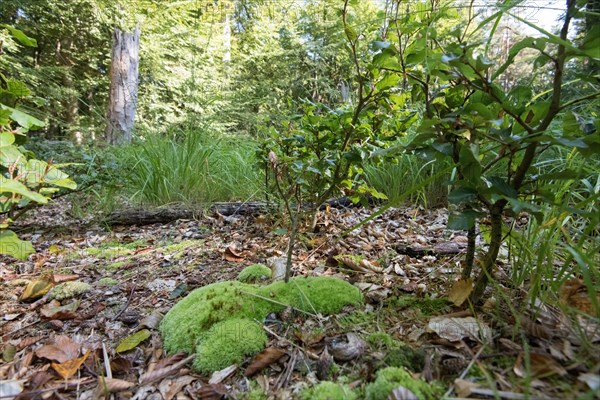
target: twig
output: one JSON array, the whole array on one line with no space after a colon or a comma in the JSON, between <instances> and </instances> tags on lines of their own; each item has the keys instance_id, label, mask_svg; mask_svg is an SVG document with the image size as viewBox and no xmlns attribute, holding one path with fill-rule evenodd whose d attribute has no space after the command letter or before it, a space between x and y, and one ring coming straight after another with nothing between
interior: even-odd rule
<instances>
[{"instance_id":1,"label":"twig","mask_svg":"<svg viewBox=\"0 0 600 400\"><path fill-rule=\"evenodd\" d=\"M288 339L279 335L269 328L267 326L263 325L263 329L273 336L277 338L278 340L283 341L300 350L301 351L305 352L307 355L313 359L317 359L320 357L314 353L313 353L308 350L304 349L291 341Z\"/></svg>"},{"instance_id":2,"label":"twig","mask_svg":"<svg viewBox=\"0 0 600 400\"><path fill-rule=\"evenodd\" d=\"M464 379L464 378L468 372L472 367L485 348L485 346L482 346L474 356L467 366L459 376L457 379ZM443 399L447 399L450 394L455 389L452 385L447 391L442 398Z\"/></svg>"},{"instance_id":3,"label":"twig","mask_svg":"<svg viewBox=\"0 0 600 400\"><path fill-rule=\"evenodd\" d=\"M130 304L136 287L133 285L129 296L127 302L123 308L112 318L112 321L115 321L119 316L123 314L123 312L127 309Z\"/></svg>"}]
</instances>

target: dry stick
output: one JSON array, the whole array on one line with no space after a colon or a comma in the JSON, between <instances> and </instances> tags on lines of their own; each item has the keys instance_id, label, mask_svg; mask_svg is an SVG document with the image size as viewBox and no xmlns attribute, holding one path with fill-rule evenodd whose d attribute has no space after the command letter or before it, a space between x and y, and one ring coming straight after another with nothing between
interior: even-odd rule
<instances>
[{"instance_id":1,"label":"dry stick","mask_svg":"<svg viewBox=\"0 0 600 400\"><path fill-rule=\"evenodd\" d=\"M266 326L263 325L263 329L268 333L275 337L279 340L283 341L300 350L301 351L305 352L307 355L313 359L317 359L320 357L314 353L313 353L308 350L304 349L286 338L281 336Z\"/></svg>"},{"instance_id":2,"label":"dry stick","mask_svg":"<svg viewBox=\"0 0 600 400\"><path fill-rule=\"evenodd\" d=\"M127 309L130 304L136 287L133 285L129 296L127 302L123 308L112 318L112 321L115 321L119 316L123 314L123 312Z\"/></svg>"},{"instance_id":3,"label":"dry stick","mask_svg":"<svg viewBox=\"0 0 600 400\"><path fill-rule=\"evenodd\" d=\"M102 342L103 358L105 369L106 374L106 378L111 379L112 379L112 371L110 365L110 363L106 346L104 342Z\"/></svg>"},{"instance_id":4,"label":"dry stick","mask_svg":"<svg viewBox=\"0 0 600 400\"><path fill-rule=\"evenodd\" d=\"M275 390L278 390L285 386L289 381L294 370L297 360L297 356L298 352L294 351L291 356L285 369L284 373L280 375L275 384L274 387Z\"/></svg>"},{"instance_id":5,"label":"dry stick","mask_svg":"<svg viewBox=\"0 0 600 400\"><path fill-rule=\"evenodd\" d=\"M457 379L463 379L474 364L477 360L478 358L481 354L485 347L486 346L482 346L474 356L467 366L460 375ZM454 389L453 390L453 386L451 386L447 391L442 398L445 399L450 395Z\"/></svg>"}]
</instances>

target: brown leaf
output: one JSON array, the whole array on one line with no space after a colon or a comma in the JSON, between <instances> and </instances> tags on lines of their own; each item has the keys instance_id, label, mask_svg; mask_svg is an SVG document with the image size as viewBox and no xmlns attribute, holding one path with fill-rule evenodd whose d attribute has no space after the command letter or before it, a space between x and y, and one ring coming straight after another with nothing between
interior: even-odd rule
<instances>
[{"instance_id":1,"label":"brown leaf","mask_svg":"<svg viewBox=\"0 0 600 400\"><path fill-rule=\"evenodd\" d=\"M329 353L326 345L316 364L316 375L319 380L328 380L331 373L331 368L333 364L333 357Z\"/></svg>"},{"instance_id":2,"label":"brown leaf","mask_svg":"<svg viewBox=\"0 0 600 400\"><path fill-rule=\"evenodd\" d=\"M523 328L527 334L533 337L549 340L552 336L552 332L548 328L543 325L534 322L527 317L523 316L520 321Z\"/></svg>"},{"instance_id":3,"label":"brown leaf","mask_svg":"<svg viewBox=\"0 0 600 400\"><path fill-rule=\"evenodd\" d=\"M454 382L454 388L458 397L465 398L469 397L472 393L472 389L475 388L480 387L480 385L476 383L462 379L456 379Z\"/></svg>"},{"instance_id":4,"label":"brown leaf","mask_svg":"<svg viewBox=\"0 0 600 400\"><path fill-rule=\"evenodd\" d=\"M251 363L246 369L243 376L250 377L261 371L267 367L280 359L286 352L278 348L274 347L269 347L264 350L255 356Z\"/></svg>"},{"instance_id":5,"label":"brown leaf","mask_svg":"<svg viewBox=\"0 0 600 400\"><path fill-rule=\"evenodd\" d=\"M33 344L39 343L43 338L44 340L45 336L39 335L40 336L35 336L22 339L17 346L17 348L19 351L28 347Z\"/></svg>"},{"instance_id":6,"label":"brown leaf","mask_svg":"<svg viewBox=\"0 0 600 400\"><path fill-rule=\"evenodd\" d=\"M50 289L55 285L52 281L43 279L37 279L29 283L22 294L20 298L21 301L34 300L42 297L49 292Z\"/></svg>"},{"instance_id":7,"label":"brown leaf","mask_svg":"<svg viewBox=\"0 0 600 400\"><path fill-rule=\"evenodd\" d=\"M103 394L110 393L115 393L128 390L135 386L135 383L119 379L110 378L99 376L98 379L98 388Z\"/></svg>"},{"instance_id":8,"label":"brown leaf","mask_svg":"<svg viewBox=\"0 0 600 400\"><path fill-rule=\"evenodd\" d=\"M215 384L220 383L226 379L234 373L238 368L239 367L235 364L232 365L227 367L221 370L213 372L210 378L208 383L211 384Z\"/></svg>"},{"instance_id":9,"label":"brown leaf","mask_svg":"<svg viewBox=\"0 0 600 400\"><path fill-rule=\"evenodd\" d=\"M219 400L225 397L228 392L226 386L220 382L219 384L203 385L196 393L201 400Z\"/></svg>"},{"instance_id":10,"label":"brown leaf","mask_svg":"<svg viewBox=\"0 0 600 400\"><path fill-rule=\"evenodd\" d=\"M163 400L172 400L183 388L198 378L191 376L187 375L174 379L166 379L161 382L158 387L160 393L161 393Z\"/></svg>"},{"instance_id":11,"label":"brown leaf","mask_svg":"<svg viewBox=\"0 0 600 400\"><path fill-rule=\"evenodd\" d=\"M226 249L223 254L223 258L228 261L233 262L241 262L245 260L245 258L240 251L238 251L236 246L234 245L236 244L230 244Z\"/></svg>"},{"instance_id":12,"label":"brown leaf","mask_svg":"<svg viewBox=\"0 0 600 400\"><path fill-rule=\"evenodd\" d=\"M45 345L35 351L36 357L45 358L62 363L77 358L80 352L80 344L63 335L59 335L54 338L53 343Z\"/></svg>"},{"instance_id":13,"label":"brown leaf","mask_svg":"<svg viewBox=\"0 0 600 400\"><path fill-rule=\"evenodd\" d=\"M560 289L560 298L561 302L568 304L568 305L586 313L590 315L596 315L596 311L594 309L593 303L590 298L590 295L583 280L577 278L566 280ZM600 292L596 292L596 297L600 303Z\"/></svg>"},{"instance_id":14,"label":"brown leaf","mask_svg":"<svg viewBox=\"0 0 600 400\"><path fill-rule=\"evenodd\" d=\"M60 363L51 363L52 368L64 379L68 379L76 374L80 367L90 354L90 350L88 350L84 356L74 359L68 360L59 364Z\"/></svg>"},{"instance_id":15,"label":"brown leaf","mask_svg":"<svg viewBox=\"0 0 600 400\"><path fill-rule=\"evenodd\" d=\"M58 283L70 281L75 281L79 279L79 275L71 274L70 275L64 274L54 274L53 276L55 284L56 283Z\"/></svg>"},{"instance_id":16,"label":"brown leaf","mask_svg":"<svg viewBox=\"0 0 600 400\"><path fill-rule=\"evenodd\" d=\"M568 373L555 359L547 355L538 353L529 353L530 363L530 372L532 377L537 378L543 378L558 374L562 376ZM520 352L514 365L513 370L517 376L522 377L529 376L525 363L525 352Z\"/></svg>"},{"instance_id":17,"label":"brown leaf","mask_svg":"<svg viewBox=\"0 0 600 400\"><path fill-rule=\"evenodd\" d=\"M195 355L192 355L176 363L162 368L158 368L158 363L156 369L148 373L144 373L140 378L140 384L144 385L163 379L168 376L175 373L179 372L184 365L195 357Z\"/></svg>"},{"instance_id":18,"label":"brown leaf","mask_svg":"<svg viewBox=\"0 0 600 400\"><path fill-rule=\"evenodd\" d=\"M117 357L110 360L110 366L112 371L116 373L121 372L130 372L133 366L132 363L129 359L122 357Z\"/></svg>"},{"instance_id":19,"label":"brown leaf","mask_svg":"<svg viewBox=\"0 0 600 400\"><path fill-rule=\"evenodd\" d=\"M364 340L360 336L352 332L334 337L328 342L329 351L336 361L348 361L360 357L366 350L368 346Z\"/></svg>"},{"instance_id":20,"label":"brown leaf","mask_svg":"<svg viewBox=\"0 0 600 400\"><path fill-rule=\"evenodd\" d=\"M54 300L49 303L43 306L40 310L41 315L46 318L50 319L63 320L74 319L80 316L75 312L78 308L80 304L80 301L75 301L71 303L61 306L59 301Z\"/></svg>"},{"instance_id":21,"label":"brown leaf","mask_svg":"<svg viewBox=\"0 0 600 400\"><path fill-rule=\"evenodd\" d=\"M461 306L466 300L470 295L473 290L473 281L470 277L466 279L461 279L455 282L448 294L448 299L456 306Z\"/></svg>"}]
</instances>

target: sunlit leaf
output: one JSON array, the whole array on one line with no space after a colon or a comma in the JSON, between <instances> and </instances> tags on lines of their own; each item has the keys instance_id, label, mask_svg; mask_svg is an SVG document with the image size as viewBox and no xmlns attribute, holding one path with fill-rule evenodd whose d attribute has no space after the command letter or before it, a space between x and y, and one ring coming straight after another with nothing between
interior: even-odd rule
<instances>
[{"instance_id":1,"label":"sunlit leaf","mask_svg":"<svg viewBox=\"0 0 600 400\"><path fill-rule=\"evenodd\" d=\"M115 351L119 353L123 352L128 351L138 346L142 342L149 338L151 334L150 330L146 329L137 332L127 337L120 342Z\"/></svg>"}]
</instances>

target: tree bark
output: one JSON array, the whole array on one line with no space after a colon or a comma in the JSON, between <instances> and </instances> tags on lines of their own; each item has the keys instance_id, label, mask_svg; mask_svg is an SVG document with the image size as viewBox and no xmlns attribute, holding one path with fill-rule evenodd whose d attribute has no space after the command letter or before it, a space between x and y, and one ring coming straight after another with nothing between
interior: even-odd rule
<instances>
[{"instance_id":1,"label":"tree bark","mask_svg":"<svg viewBox=\"0 0 600 400\"><path fill-rule=\"evenodd\" d=\"M107 124L105 132L105 138L107 142L113 145L131 142L137 103L138 83L139 48L140 29L138 25L132 33L122 32L116 27L113 34L112 60L110 72L111 78Z\"/></svg>"}]
</instances>

